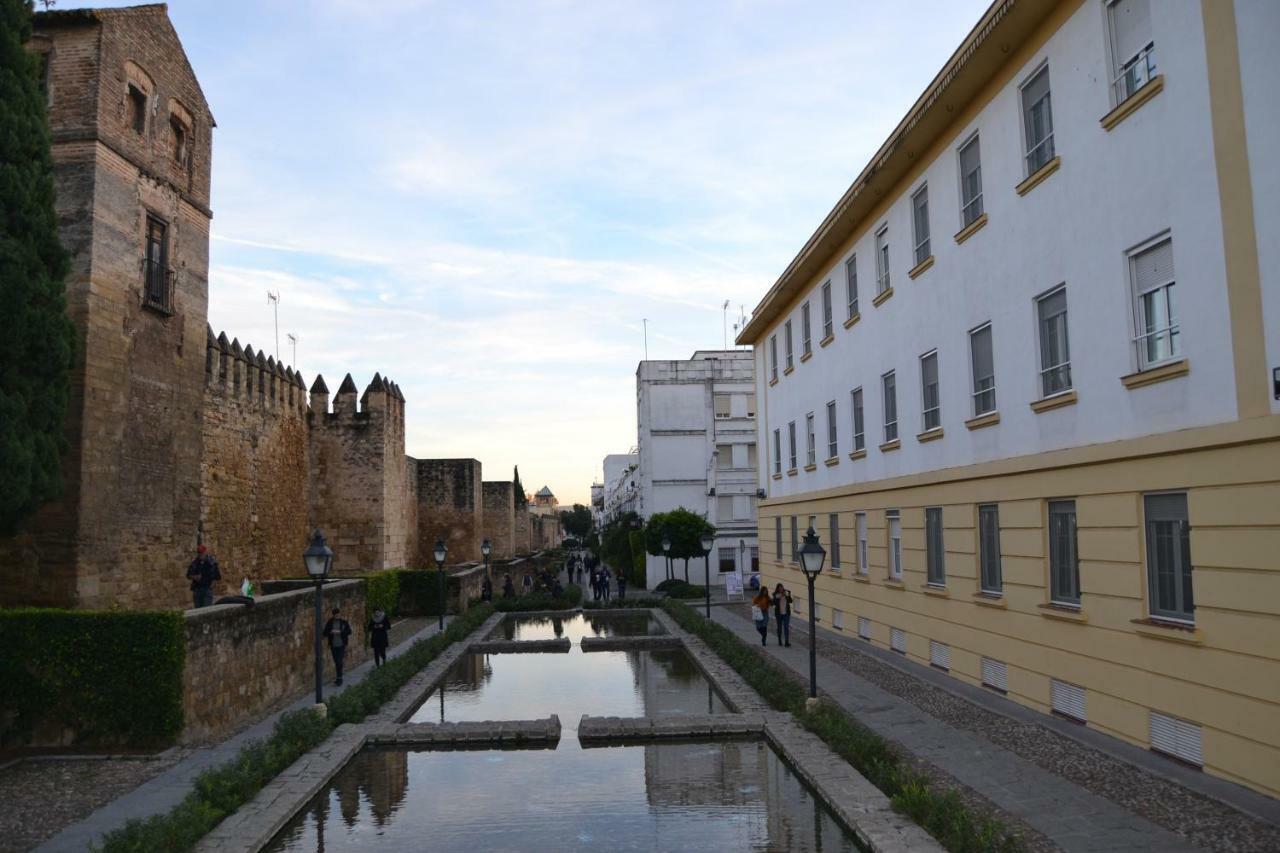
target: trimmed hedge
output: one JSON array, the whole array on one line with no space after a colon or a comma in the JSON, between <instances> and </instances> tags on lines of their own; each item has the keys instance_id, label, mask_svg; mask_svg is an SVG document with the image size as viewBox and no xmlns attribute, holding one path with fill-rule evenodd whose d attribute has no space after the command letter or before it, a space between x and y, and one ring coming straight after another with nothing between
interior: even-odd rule
<instances>
[{"instance_id":1,"label":"trimmed hedge","mask_svg":"<svg viewBox=\"0 0 1280 853\"><path fill-rule=\"evenodd\" d=\"M493 600L493 608L500 612L522 612L546 610L568 610L577 609L582 603L582 589L573 583L564 588L564 593L558 598L543 592L537 592L510 598L498 597Z\"/></svg>"},{"instance_id":2,"label":"trimmed hedge","mask_svg":"<svg viewBox=\"0 0 1280 853\"><path fill-rule=\"evenodd\" d=\"M633 596L629 594L625 599L613 598L607 601L585 601L582 606L584 610L636 609L645 608L660 608L663 598L651 595L641 595Z\"/></svg>"},{"instance_id":3,"label":"trimmed hedge","mask_svg":"<svg viewBox=\"0 0 1280 853\"><path fill-rule=\"evenodd\" d=\"M147 747L169 744L183 728L183 675L185 659L185 623L178 611L76 611L36 608L0 610L0 720L8 721L0 733L0 741L7 745L25 742L35 731L49 726L74 731L77 744Z\"/></svg>"},{"instance_id":4,"label":"trimmed hedge","mask_svg":"<svg viewBox=\"0 0 1280 853\"><path fill-rule=\"evenodd\" d=\"M704 586L692 584L680 579L670 579L662 581L654 590L663 593L672 598L679 599L696 599L705 598L706 590Z\"/></svg>"},{"instance_id":5,"label":"trimmed hedge","mask_svg":"<svg viewBox=\"0 0 1280 853\"><path fill-rule=\"evenodd\" d=\"M765 654L738 638L732 631L703 617L687 605L668 599L660 605L681 627L701 638L774 708L792 713L804 727L815 734L890 798L894 808L910 817L949 850L958 853L1016 853L1025 849L1021 839L998 820L979 817L963 804L954 790L937 791L925 776L908 767L895 747L825 699L811 710L806 709L807 686Z\"/></svg>"},{"instance_id":6,"label":"trimmed hedge","mask_svg":"<svg viewBox=\"0 0 1280 853\"><path fill-rule=\"evenodd\" d=\"M249 743L229 762L201 773L195 783L194 790L167 814L154 816L144 821L132 820L123 828L107 835L102 846L93 848L101 853L183 853L194 849L202 837L250 799L302 755L321 744L339 724L362 721L453 642L464 638L494 612L488 605L475 606L451 622L445 632L417 642L404 654L394 658L360 682L328 700L328 717L322 717L308 708L280 716L269 739Z\"/></svg>"},{"instance_id":7,"label":"trimmed hedge","mask_svg":"<svg viewBox=\"0 0 1280 853\"><path fill-rule=\"evenodd\" d=\"M381 609L389 616L397 616L400 612L401 580L402 570L390 569L366 577L365 592L365 616L366 622L371 619L374 612Z\"/></svg>"},{"instance_id":8,"label":"trimmed hedge","mask_svg":"<svg viewBox=\"0 0 1280 853\"><path fill-rule=\"evenodd\" d=\"M643 533L637 529L629 532L629 543L632 557L629 575L629 581L637 590L647 587L647 579L646 556Z\"/></svg>"},{"instance_id":9,"label":"trimmed hedge","mask_svg":"<svg viewBox=\"0 0 1280 853\"><path fill-rule=\"evenodd\" d=\"M440 612L437 570L411 569L390 570L395 572L399 580L398 614L402 616L435 616ZM446 600L447 602L450 581L446 572Z\"/></svg>"}]
</instances>

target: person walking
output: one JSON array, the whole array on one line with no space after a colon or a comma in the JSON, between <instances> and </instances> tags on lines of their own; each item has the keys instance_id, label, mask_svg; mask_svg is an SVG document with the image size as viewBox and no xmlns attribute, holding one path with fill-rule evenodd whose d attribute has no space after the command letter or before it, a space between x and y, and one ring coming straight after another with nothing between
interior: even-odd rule
<instances>
[{"instance_id":1,"label":"person walking","mask_svg":"<svg viewBox=\"0 0 1280 853\"><path fill-rule=\"evenodd\" d=\"M350 623L341 617L339 607L333 607L331 618L327 622L322 632L329 644L335 666L336 676L335 685L343 685L343 667L347 645L352 632Z\"/></svg>"},{"instance_id":2,"label":"person walking","mask_svg":"<svg viewBox=\"0 0 1280 853\"><path fill-rule=\"evenodd\" d=\"M493 595L493 588L492 581L487 577L482 581L481 600L485 602L491 602Z\"/></svg>"},{"instance_id":3,"label":"person walking","mask_svg":"<svg viewBox=\"0 0 1280 853\"><path fill-rule=\"evenodd\" d=\"M532 592L533 588L533 576L528 572L526 572L523 577L522 583L524 595Z\"/></svg>"},{"instance_id":4,"label":"person walking","mask_svg":"<svg viewBox=\"0 0 1280 853\"><path fill-rule=\"evenodd\" d=\"M190 581L190 585L193 596L193 608L199 608L213 605L213 584L221 579L220 573L216 559L208 553L205 544L200 544L197 548L197 554L188 567L186 576Z\"/></svg>"},{"instance_id":5,"label":"person walking","mask_svg":"<svg viewBox=\"0 0 1280 853\"><path fill-rule=\"evenodd\" d=\"M618 596L620 602L625 600L626 586L626 577L625 572L619 572L617 580L618 592Z\"/></svg>"},{"instance_id":6,"label":"person walking","mask_svg":"<svg viewBox=\"0 0 1280 853\"><path fill-rule=\"evenodd\" d=\"M781 583L777 583L773 595L773 608L777 626L777 637L779 645L791 646L789 639L789 625L793 600L790 592Z\"/></svg>"},{"instance_id":7,"label":"person walking","mask_svg":"<svg viewBox=\"0 0 1280 853\"><path fill-rule=\"evenodd\" d=\"M391 620L384 611L379 609L375 611L367 627L367 631L374 654L375 669L386 663L386 651L389 645L389 632L392 626Z\"/></svg>"},{"instance_id":8,"label":"person walking","mask_svg":"<svg viewBox=\"0 0 1280 853\"><path fill-rule=\"evenodd\" d=\"M503 598L514 598L516 594L515 587L511 576L508 572L504 577L503 594Z\"/></svg>"},{"instance_id":9,"label":"person walking","mask_svg":"<svg viewBox=\"0 0 1280 853\"><path fill-rule=\"evenodd\" d=\"M611 575L607 567L601 570L601 588L602 600L607 603L610 599L611 595Z\"/></svg>"},{"instance_id":10,"label":"person walking","mask_svg":"<svg viewBox=\"0 0 1280 853\"><path fill-rule=\"evenodd\" d=\"M771 599L765 590L761 589L752 600L753 616L756 628L762 639L762 645L767 645L767 638L769 615L769 611L771 604Z\"/></svg>"}]
</instances>

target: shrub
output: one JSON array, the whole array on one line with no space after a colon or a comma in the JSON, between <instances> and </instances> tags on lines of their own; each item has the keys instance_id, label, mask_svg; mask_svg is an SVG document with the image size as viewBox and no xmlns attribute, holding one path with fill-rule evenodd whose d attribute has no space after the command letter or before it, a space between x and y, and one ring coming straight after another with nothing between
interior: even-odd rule
<instances>
[{"instance_id":1,"label":"shrub","mask_svg":"<svg viewBox=\"0 0 1280 853\"><path fill-rule=\"evenodd\" d=\"M398 613L402 616L434 616L439 613L439 587L438 572L434 570L410 569L397 570L399 585ZM449 590L448 585L450 581L446 574L446 598ZM455 581L454 588L458 587Z\"/></svg>"},{"instance_id":2,"label":"shrub","mask_svg":"<svg viewBox=\"0 0 1280 853\"><path fill-rule=\"evenodd\" d=\"M608 601L585 601L582 606L584 610L598 610L644 608L659 608L663 599L655 596L647 595L633 596L629 595L624 599L612 598Z\"/></svg>"},{"instance_id":3,"label":"shrub","mask_svg":"<svg viewBox=\"0 0 1280 853\"><path fill-rule=\"evenodd\" d=\"M959 853L1015 853L1024 849L1022 841L999 821L978 816L968 809L953 790L937 792L925 777L907 767L893 745L854 720L841 709L824 700L812 709L806 709L806 688L795 675L738 638L731 630L708 620L684 603L667 599L660 605L681 627L700 637L773 707L790 713L889 797L894 807L924 828L947 849Z\"/></svg>"},{"instance_id":4,"label":"shrub","mask_svg":"<svg viewBox=\"0 0 1280 853\"><path fill-rule=\"evenodd\" d=\"M74 730L77 742L107 745L152 746L170 743L183 727L183 674L185 659L185 622L178 611L77 611L25 608L0 611L0 708L0 720L11 720L1 732L5 743L26 741L42 724Z\"/></svg>"},{"instance_id":5,"label":"shrub","mask_svg":"<svg viewBox=\"0 0 1280 853\"><path fill-rule=\"evenodd\" d=\"M369 621L376 610L384 610L388 616L400 615L401 578L404 570L396 569L388 569L366 577L365 592L366 601L365 608L365 620Z\"/></svg>"},{"instance_id":6,"label":"shrub","mask_svg":"<svg viewBox=\"0 0 1280 853\"><path fill-rule=\"evenodd\" d=\"M569 584L559 598L544 592L537 592L511 598L496 598L493 603L493 607L500 612L522 612L546 610L568 610L578 608L582 602L582 588L574 584Z\"/></svg>"},{"instance_id":7,"label":"shrub","mask_svg":"<svg viewBox=\"0 0 1280 853\"><path fill-rule=\"evenodd\" d=\"M668 579L658 585L656 591L665 593L668 597L679 599L689 599L702 598L707 594L704 586L692 584L680 579Z\"/></svg>"}]
</instances>

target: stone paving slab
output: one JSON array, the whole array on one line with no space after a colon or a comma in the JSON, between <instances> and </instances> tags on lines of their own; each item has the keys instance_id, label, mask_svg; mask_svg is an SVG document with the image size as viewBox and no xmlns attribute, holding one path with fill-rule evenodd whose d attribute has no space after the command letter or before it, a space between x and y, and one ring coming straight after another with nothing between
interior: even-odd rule
<instances>
[{"instance_id":1,"label":"stone paving slab","mask_svg":"<svg viewBox=\"0 0 1280 853\"><path fill-rule=\"evenodd\" d=\"M819 654L817 661L818 681L823 693L874 732L934 766L1042 834L1068 853L1123 850L1191 853L1200 849L1185 839L986 740L930 716L912 704L876 686ZM808 674L808 649L770 646L763 651L807 680ZM753 624L733 612L713 610L713 619L749 643L759 643Z\"/></svg>"},{"instance_id":2,"label":"stone paving slab","mask_svg":"<svg viewBox=\"0 0 1280 853\"><path fill-rule=\"evenodd\" d=\"M679 639L704 675L715 687L731 710L740 713L762 713L772 711L771 707L741 677L733 668L726 663L699 638L685 631L665 611L654 609L651 613L668 632Z\"/></svg>"},{"instance_id":3,"label":"stone paving slab","mask_svg":"<svg viewBox=\"0 0 1280 853\"><path fill-rule=\"evenodd\" d=\"M561 724L557 714L544 719L531 720L478 721L435 723L405 723L397 726L373 729L369 733L369 742L382 745L427 746L466 744L505 746L512 744L543 743L553 748L561 736Z\"/></svg>"},{"instance_id":4,"label":"stone paving slab","mask_svg":"<svg viewBox=\"0 0 1280 853\"><path fill-rule=\"evenodd\" d=\"M534 640L483 640L474 642L470 644L468 651L474 654L540 653L568 653L571 649L571 641L565 637L556 639Z\"/></svg>"},{"instance_id":5,"label":"stone paving slab","mask_svg":"<svg viewBox=\"0 0 1280 853\"><path fill-rule=\"evenodd\" d=\"M675 715L658 718L644 717L603 717L583 715L578 726L578 737L583 746L601 745L606 742L682 738L721 739L725 737L744 737L764 735L765 717L759 714L733 715Z\"/></svg>"},{"instance_id":6,"label":"stone paving slab","mask_svg":"<svg viewBox=\"0 0 1280 853\"><path fill-rule=\"evenodd\" d=\"M583 653L590 652L611 651L679 649L683 645L679 637L665 635L645 635L647 636L585 637L579 642Z\"/></svg>"}]
</instances>

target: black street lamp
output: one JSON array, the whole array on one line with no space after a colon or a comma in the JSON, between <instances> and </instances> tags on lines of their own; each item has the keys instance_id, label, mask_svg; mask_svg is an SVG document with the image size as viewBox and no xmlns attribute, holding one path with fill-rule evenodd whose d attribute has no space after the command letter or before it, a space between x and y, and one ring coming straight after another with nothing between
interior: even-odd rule
<instances>
[{"instance_id":1,"label":"black street lamp","mask_svg":"<svg viewBox=\"0 0 1280 853\"><path fill-rule=\"evenodd\" d=\"M816 671L816 626L815 583L817 575L821 572L825 558L825 551L821 546L817 535L811 525L805 534L802 546L799 551L801 567L808 581L809 609L810 691L810 698L817 698Z\"/></svg>"},{"instance_id":2,"label":"black street lamp","mask_svg":"<svg viewBox=\"0 0 1280 853\"><path fill-rule=\"evenodd\" d=\"M668 535L664 533L661 543L662 550L666 561L666 571L667 579L671 579L672 575L672 569L670 553L672 544Z\"/></svg>"},{"instance_id":3,"label":"black street lamp","mask_svg":"<svg viewBox=\"0 0 1280 853\"><path fill-rule=\"evenodd\" d=\"M485 572L486 577L489 577L489 563L492 547L489 539L485 538L482 543L481 548L481 552L484 560Z\"/></svg>"},{"instance_id":4,"label":"black street lamp","mask_svg":"<svg viewBox=\"0 0 1280 853\"><path fill-rule=\"evenodd\" d=\"M437 565L439 605L439 630L444 631L444 617L446 604L445 597L444 568L448 550L442 538L438 538L435 544L433 555Z\"/></svg>"},{"instance_id":5,"label":"black street lamp","mask_svg":"<svg viewBox=\"0 0 1280 853\"><path fill-rule=\"evenodd\" d=\"M315 660L315 701L318 706L323 701L322 688L323 657L322 648L322 591L323 579L331 569L333 552L326 544L321 531L317 528L314 532L309 547L304 551L303 558L307 573L313 580L315 587L315 638L314 642Z\"/></svg>"},{"instance_id":6,"label":"black street lamp","mask_svg":"<svg viewBox=\"0 0 1280 853\"><path fill-rule=\"evenodd\" d=\"M700 544L704 559L704 578L705 588L706 618L711 619L710 606L710 587L709 564L709 555L714 545L714 536L708 532L704 532L700 538Z\"/></svg>"}]
</instances>

